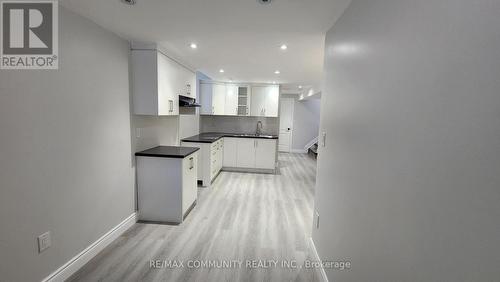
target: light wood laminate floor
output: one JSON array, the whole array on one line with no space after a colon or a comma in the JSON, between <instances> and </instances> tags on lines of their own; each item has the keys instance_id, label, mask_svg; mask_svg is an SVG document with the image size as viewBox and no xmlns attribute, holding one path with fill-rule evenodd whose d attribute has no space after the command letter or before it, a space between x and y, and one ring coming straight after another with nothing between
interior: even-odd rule
<instances>
[{"instance_id":1,"label":"light wood laminate floor","mask_svg":"<svg viewBox=\"0 0 500 282\"><path fill-rule=\"evenodd\" d=\"M198 204L181 225L176 226L138 223L112 243L69 279L73 281L272 281L320 281L315 270L300 268L293 269L281 267L281 261L296 261L298 265L302 265L305 259L313 259L309 247L309 239L312 226L313 200L316 172L316 162L312 157L302 154L279 153L280 174L274 175L246 173L221 172L210 188L199 188ZM186 264L191 260L205 261L236 260L243 262L242 267L228 268L188 268ZM184 263L183 268L150 268L150 260L178 260ZM244 266L250 260L278 260L278 267L252 269Z\"/></svg>"}]
</instances>

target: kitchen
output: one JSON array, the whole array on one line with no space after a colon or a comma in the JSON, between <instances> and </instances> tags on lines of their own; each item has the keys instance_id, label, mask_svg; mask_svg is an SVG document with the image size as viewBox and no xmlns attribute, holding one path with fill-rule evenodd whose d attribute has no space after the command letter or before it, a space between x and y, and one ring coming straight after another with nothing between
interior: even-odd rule
<instances>
[{"instance_id":1,"label":"kitchen","mask_svg":"<svg viewBox=\"0 0 500 282\"><path fill-rule=\"evenodd\" d=\"M335 0L321 1L277 0L111 0L0 0L0 236L0 281L431 281L497 281L500 276L499 135L500 1L435 0L431 2L408 0ZM21 63L36 57L40 65Z\"/></svg>"},{"instance_id":2,"label":"kitchen","mask_svg":"<svg viewBox=\"0 0 500 282\"><path fill-rule=\"evenodd\" d=\"M261 119L278 119L280 89L277 84L223 82L208 80L196 80L196 74L178 62L172 59L157 44L131 42L131 64L133 115L160 116L197 115L199 110L200 116L218 116L235 117L243 119L254 117L258 118L254 132L243 131L239 132L206 132L180 139L180 146L160 146L137 152L138 202L138 218L142 221L168 222L181 223L196 203L196 182L207 188L211 184L222 170L229 171L264 173L275 174L278 160L278 135L264 133ZM181 163L176 164L162 164L165 171L178 170L189 170L175 176L166 177L162 172L155 176L147 169L154 164L147 164L151 157L173 159L189 159L190 163L187 167ZM173 195L165 192L167 182L178 183L177 188L168 188ZM175 216L165 211L180 201L187 202L172 210ZM171 202L165 203L165 199L175 199ZM237 119L232 126L239 125ZM200 149L188 151L192 147ZM136 127L135 132L142 131Z\"/></svg>"}]
</instances>

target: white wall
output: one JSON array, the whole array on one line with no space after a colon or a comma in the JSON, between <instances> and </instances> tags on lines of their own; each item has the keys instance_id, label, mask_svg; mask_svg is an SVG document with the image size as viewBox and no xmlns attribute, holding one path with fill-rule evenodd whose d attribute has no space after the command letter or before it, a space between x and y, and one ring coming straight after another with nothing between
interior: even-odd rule
<instances>
[{"instance_id":1,"label":"white wall","mask_svg":"<svg viewBox=\"0 0 500 282\"><path fill-rule=\"evenodd\" d=\"M198 115L191 114L189 115L180 115L179 118L179 139L187 138L188 137L199 134L200 128L200 116Z\"/></svg>"},{"instance_id":2,"label":"white wall","mask_svg":"<svg viewBox=\"0 0 500 282\"><path fill-rule=\"evenodd\" d=\"M132 118L133 146L133 152L143 151L144 150L161 145L167 146L172 145L179 145L179 132L180 116L150 116L132 115L131 120Z\"/></svg>"},{"instance_id":3,"label":"white wall","mask_svg":"<svg viewBox=\"0 0 500 282\"><path fill-rule=\"evenodd\" d=\"M293 123L292 144L292 150L303 150L306 145L315 138L319 135L320 107L320 99L314 99L299 101L296 99L294 103L294 119Z\"/></svg>"},{"instance_id":4,"label":"white wall","mask_svg":"<svg viewBox=\"0 0 500 282\"><path fill-rule=\"evenodd\" d=\"M60 7L59 44L60 55L59 70L22 71L18 70L0 70L0 281L39 281L55 270L134 212L134 196L133 173L130 134L128 63L129 53L128 43L86 19ZM37 252L36 236L50 230L52 234L52 247L41 254Z\"/></svg>"},{"instance_id":5,"label":"white wall","mask_svg":"<svg viewBox=\"0 0 500 282\"><path fill-rule=\"evenodd\" d=\"M324 82L321 113L321 130L327 132L326 148L320 148L315 206L320 214L320 230L313 230L313 238L321 258L327 260L351 260L351 271L327 271L330 281L497 281L500 276L500 19L500 2L489 0L441 0L425 1L403 0L354 0L346 12L328 33L326 38Z\"/></svg>"}]
</instances>

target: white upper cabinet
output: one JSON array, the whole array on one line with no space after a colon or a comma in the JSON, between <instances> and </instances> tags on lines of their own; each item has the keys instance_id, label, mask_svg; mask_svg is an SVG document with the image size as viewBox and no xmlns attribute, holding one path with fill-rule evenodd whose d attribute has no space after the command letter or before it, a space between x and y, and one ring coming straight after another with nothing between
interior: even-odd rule
<instances>
[{"instance_id":1,"label":"white upper cabinet","mask_svg":"<svg viewBox=\"0 0 500 282\"><path fill-rule=\"evenodd\" d=\"M213 89L213 84L205 83L200 83L200 103L201 105L200 114L205 115L212 115L214 114L213 101L212 103L213 97L213 93L214 87Z\"/></svg>"},{"instance_id":2,"label":"white upper cabinet","mask_svg":"<svg viewBox=\"0 0 500 282\"><path fill-rule=\"evenodd\" d=\"M213 84L213 95L212 100L213 114L216 115L223 115L225 114L225 110L226 90L226 85L222 84Z\"/></svg>"},{"instance_id":3,"label":"white upper cabinet","mask_svg":"<svg viewBox=\"0 0 500 282\"><path fill-rule=\"evenodd\" d=\"M180 91L179 73L176 64L171 62L170 59L160 53L156 52L157 56L157 76L158 98L158 115L162 116L165 115L179 115L179 110L178 106L179 102L178 97L178 91Z\"/></svg>"},{"instance_id":4,"label":"white upper cabinet","mask_svg":"<svg viewBox=\"0 0 500 282\"><path fill-rule=\"evenodd\" d=\"M264 115L267 117L278 117L279 103L279 86L268 86L267 96L265 100L264 107Z\"/></svg>"},{"instance_id":5,"label":"white upper cabinet","mask_svg":"<svg viewBox=\"0 0 500 282\"><path fill-rule=\"evenodd\" d=\"M228 84L213 82L202 82L200 91L201 109L201 114L208 115L226 115L278 117L279 99L279 85L273 85L254 86L233 84Z\"/></svg>"},{"instance_id":6,"label":"white upper cabinet","mask_svg":"<svg viewBox=\"0 0 500 282\"><path fill-rule=\"evenodd\" d=\"M238 110L237 115L242 116L248 116L251 114L250 111L250 96L251 98L250 90L250 86L246 85L238 85Z\"/></svg>"},{"instance_id":7,"label":"white upper cabinet","mask_svg":"<svg viewBox=\"0 0 500 282\"><path fill-rule=\"evenodd\" d=\"M195 97L196 78L195 73L169 58L160 52L153 50L141 50L131 50L131 62L133 101L133 113L139 115L152 115L156 116L175 115L179 115L179 95L183 95L191 97Z\"/></svg>"},{"instance_id":8,"label":"white upper cabinet","mask_svg":"<svg viewBox=\"0 0 500 282\"><path fill-rule=\"evenodd\" d=\"M238 113L238 86L236 85L226 85L225 103L225 107L224 114L227 115L237 115Z\"/></svg>"},{"instance_id":9,"label":"white upper cabinet","mask_svg":"<svg viewBox=\"0 0 500 282\"><path fill-rule=\"evenodd\" d=\"M271 86L252 86L251 91L251 105L250 107L252 116L278 117L279 95L279 86L275 85Z\"/></svg>"},{"instance_id":10,"label":"white upper cabinet","mask_svg":"<svg viewBox=\"0 0 500 282\"><path fill-rule=\"evenodd\" d=\"M177 94L181 95L196 99L196 77L195 73L179 64L177 64L178 67L178 71L179 79L177 80L180 84L178 90L179 88L179 93Z\"/></svg>"}]
</instances>

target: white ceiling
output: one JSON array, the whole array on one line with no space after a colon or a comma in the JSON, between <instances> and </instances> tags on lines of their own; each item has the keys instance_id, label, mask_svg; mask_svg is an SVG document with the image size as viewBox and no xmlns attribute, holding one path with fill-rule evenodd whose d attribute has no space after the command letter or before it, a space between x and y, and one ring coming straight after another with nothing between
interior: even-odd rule
<instances>
[{"instance_id":1,"label":"white ceiling","mask_svg":"<svg viewBox=\"0 0 500 282\"><path fill-rule=\"evenodd\" d=\"M61 5L92 20L103 27L127 39L132 40L159 43L171 56L217 80L229 80L251 82L275 82L293 87L293 85L317 85L321 79L323 59L324 35L346 8L351 0L273 0L271 4L263 5L254 0L137 0L137 4L133 6L124 5L120 0L61 0ZM188 45L194 41L199 47L193 51ZM283 51L279 48L282 43L288 44L288 50ZM275 70L280 70L280 75L273 74ZM219 73L220 68L224 69L226 73Z\"/></svg>"}]
</instances>

